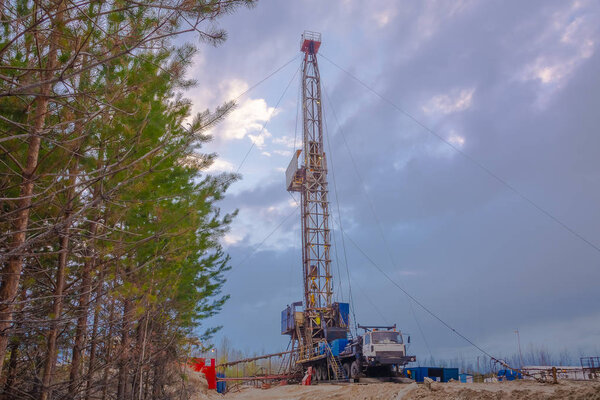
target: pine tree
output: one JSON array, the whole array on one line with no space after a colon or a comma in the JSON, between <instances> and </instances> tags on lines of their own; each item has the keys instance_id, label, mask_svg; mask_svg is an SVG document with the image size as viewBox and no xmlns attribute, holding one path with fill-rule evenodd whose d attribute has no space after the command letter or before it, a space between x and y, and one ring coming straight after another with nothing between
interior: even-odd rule
<instances>
[{"instance_id":1,"label":"pine tree","mask_svg":"<svg viewBox=\"0 0 600 400\"><path fill-rule=\"evenodd\" d=\"M217 206L235 175L210 176L203 173L217 155L201 154L207 128L221 120L234 105L229 103L196 116L186 128L191 106L177 94L195 83L183 78L196 49L190 46L174 47L169 40L182 32L197 32L201 40L217 45L226 37L222 30L202 30L203 24L252 1L246 0L173 1L145 3L122 1L71 3L60 0L26 2L17 0L0 2L0 208L0 370L5 398L140 398L159 398L170 381L170 370L204 319L218 312L228 297L220 292L229 260L218 243L235 214L222 214ZM215 331L205 328L205 336Z\"/></svg>"}]
</instances>

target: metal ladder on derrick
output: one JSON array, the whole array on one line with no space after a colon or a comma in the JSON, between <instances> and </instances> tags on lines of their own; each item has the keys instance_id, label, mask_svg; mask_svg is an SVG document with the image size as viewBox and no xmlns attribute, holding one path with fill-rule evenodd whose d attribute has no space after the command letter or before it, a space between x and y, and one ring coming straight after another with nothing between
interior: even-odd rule
<instances>
[{"instance_id":1,"label":"metal ladder on derrick","mask_svg":"<svg viewBox=\"0 0 600 400\"><path fill-rule=\"evenodd\" d=\"M339 357L334 355L329 344L325 340L325 346L327 354L327 358L329 366L333 372L334 376L333 377L335 381L347 380L349 376L346 376L346 373L341 364Z\"/></svg>"}]
</instances>

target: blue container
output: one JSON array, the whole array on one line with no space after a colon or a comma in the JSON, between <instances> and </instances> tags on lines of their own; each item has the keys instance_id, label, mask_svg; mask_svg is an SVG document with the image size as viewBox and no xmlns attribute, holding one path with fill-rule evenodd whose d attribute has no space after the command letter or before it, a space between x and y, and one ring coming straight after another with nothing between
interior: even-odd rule
<instances>
[{"instance_id":1,"label":"blue container","mask_svg":"<svg viewBox=\"0 0 600 400\"><path fill-rule=\"evenodd\" d=\"M347 326L348 326L349 322L349 303L339 303L339 310L342 322Z\"/></svg>"},{"instance_id":2,"label":"blue container","mask_svg":"<svg viewBox=\"0 0 600 400\"><path fill-rule=\"evenodd\" d=\"M218 393L225 393L226 389L226 382L224 381L218 381L217 379L217 388L216 388ZM218 378L225 378L225 374L223 373L217 373L216 376Z\"/></svg>"},{"instance_id":3,"label":"blue container","mask_svg":"<svg viewBox=\"0 0 600 400\"><path fill-rule=\"evenodd\" d=\"M330 344L331 349L334 356L339 356L339 355L345 348L348 343L348 339L335 339L337 340L333 340Z\"/></svg>"},{"instance_id":4,"label":"blue container","mask_svg":"<svg viewBox=\"0 0 600 400\"><path fill-rule=\"evenodd\" d=\"M281 333L284 334L288 334L295 329L294 308L288 306L287 308L282 311L281 316Z\"/></svg>"},{"instance_id":5,"label":"blue container","mask_svg":"<svg viewBox=\"0 0 600 400\"><path fill-rule=\"evenodd\" d=\"M443 368L443 382L448 382L450 379L459 380L459 372L458 368Z\"/></svg>"},{"instance_id":6,"label":"blue container","mask_svg":"<svg viewBox=\"0 0 600 400\"><path fill-rule=\"evenodd\" d=\"M458 368L448 368L426 367L414 367L412 368L408 368L406 369L408 377L415 380L417 382L423 382L425 377L427 377L435 381L443 382L447 382L451 379L458 380Z\"/></svg>"},{"instance_id":7,"label":"blue container","mask_svg":"<svg viewBox=\"0 0 600 400\"><path fill-rule=\"evenodd\" d=\"M288 319L289 309L287 308L283 310L281 314L281 333L283 334L287 333L288 329L287 330L288 323Z\"/></svg>"},{"instance_id":8,"label":"blue container","mask_svg":"<svg viewBox=\"0 0 600 400\"><path fill-rule=\"evenodd\" d=\"M522 374L508 369L498 370L497 379L500 381L511 381L517 379L522 379Z\"/></svg>"},{"instance_id":9,"label":"blue container","mask_svg":"<svg viewBox=\"0 0 600 400\"><path fill-rule=\"evenodd\" d=\"M460 373L462 374L459 374L459 381L462 383L472 383L473 381L473 376L469 374L464 373Z\"/></svg>"},{"instance_id":10,"label":"blue container","mask_svg":"<svg viewBox=\"0 0 600 400\"><path fill-rule=\"evenodd\" d=\"M319 342L318 349L318 354L321 355L326 353L326 347L325 343L321 342Z\"/></svg>"}]
</instances>

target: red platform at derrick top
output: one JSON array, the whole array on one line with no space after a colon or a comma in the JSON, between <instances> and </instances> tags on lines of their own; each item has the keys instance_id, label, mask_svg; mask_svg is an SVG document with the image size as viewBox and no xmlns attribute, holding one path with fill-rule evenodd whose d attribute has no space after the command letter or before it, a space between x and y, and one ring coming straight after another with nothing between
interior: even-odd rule
<instances>
[{"instance_id":1,"label":"red platform at derrick top","mask_svg":"<svg viewBox=\"0 0 600 400\"><path fill-rule=\"evenodd\" d=\"M301 47L301 52L315 54L317 53L321 43L321 34L316 32L306 31L302 34Z\"/></svg>"}]
</instances>

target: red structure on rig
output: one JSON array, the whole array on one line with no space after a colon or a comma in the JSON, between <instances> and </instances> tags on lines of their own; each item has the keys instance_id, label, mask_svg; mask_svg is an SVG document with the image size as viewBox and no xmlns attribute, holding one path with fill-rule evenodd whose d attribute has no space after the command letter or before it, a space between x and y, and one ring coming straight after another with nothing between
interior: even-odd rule
<instances>
[{"instance_id":1,"label":"red structure on rig","mask_svg":"<svg viewBox=\"0 0 600 400\"><path fill-rule=\"evenodd\" d=\"M213 389L213 390L217 389L217 384L215 363L215 359L213 358L210 359L210 365L206 365L206 358L196 358L191 361L191 366L194 371L203 373L205 376L207 381L208 389Z\"/></svg>"}]
</instances>

